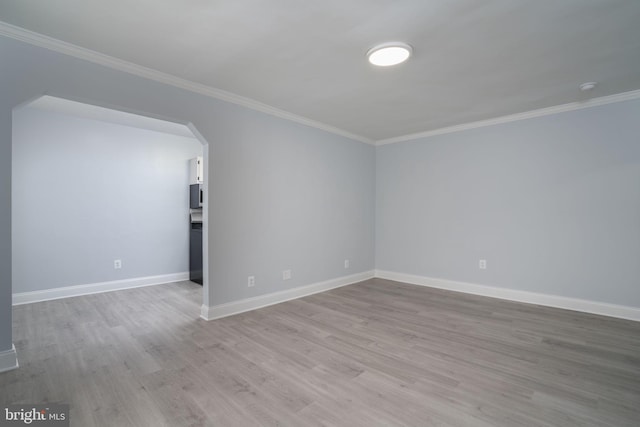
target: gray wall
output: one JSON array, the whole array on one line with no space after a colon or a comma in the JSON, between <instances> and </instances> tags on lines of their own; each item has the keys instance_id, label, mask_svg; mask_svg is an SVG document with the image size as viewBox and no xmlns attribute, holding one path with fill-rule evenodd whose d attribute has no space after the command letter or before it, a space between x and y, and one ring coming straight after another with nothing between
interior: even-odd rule
<instances>
[{"instance_id":1,"label":"gray wall","mask_svg":"<svg viewBox=\"0 0 640 427\"><path fill-rule=\"evenodd\" d=\"M202 154L202 144L195 139L71 116L32 108L16 109L13 118L12 217L13 293L188 271L189 233L188 215L189 193L188 160ZM112 262L121 258L123 269L115 270Z\"/></svg>"},{"instance_id":2,"label":"gray wall","mask_svg":"<svg viewBox=\"0 0 640 427\"><path fill-rule=\"evenodd\" d=\"M183 123L191 122L210 144L209 177L209 279L211 283L208 304L213 305L373 269L374 264L375 147L231 104L110 69L2 37L0 43L0 198L0 351L11 347L11 219L10 194L11 172L11 116L13 107L44 94L96 104ZM280 274L285 267L293 270L293 279L283 283ZM246 282L249 274L256 275L256 287L247 289ZM343 259L349 257L352 267L348 270L343 269Z\"/></svg>"},{"instance_id":3,"label":"gray wall","mask_svg":"<svg viewBox=\"0 0 640 427\"><path fill-rule=\"evenodd\" d=\"M620 103L378 147L377 152L376 268L391 271L640 307L640 100ZM478 259L487 259L488 270L478 270Z\"/></svg>"},{"instance_id":4,"label":"gray wall","mask_svg":"<svg viewBox=\"0 0 640 427\"><path fill-rule=\"evenodd\" d=\"M213 222L217 229L210 258L219 270L210 269L222 286L216 288L218 298L226 302L374 269L375 150L374 146L352 141L257 113L249 126L237 121L242 137L231 136L224 138L230 143L217 145L214 149L214 177L210 181ZM257 291L246 286L248 275L255 275ZM283 269L292 269L292 280L282 282ZM349 270L344 269L344 261L347 257L352 264Z\"/></svg>"}]
</instances>

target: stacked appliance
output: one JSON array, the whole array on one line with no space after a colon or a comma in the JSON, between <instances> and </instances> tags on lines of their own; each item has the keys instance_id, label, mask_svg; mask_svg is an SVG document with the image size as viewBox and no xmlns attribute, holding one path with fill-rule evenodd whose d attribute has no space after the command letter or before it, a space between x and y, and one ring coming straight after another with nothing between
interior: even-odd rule
<instances>
[{"instance_id":1,"label":"stacked appliance","mask_svg":"<svg viewBox=\"0 0 640 427\"><path fill-rule=\"evenodd\" d=\"M203 285L203 215L204 195L202 183L203 174L202 173L202 156L191 160L191 174L190 195L190 229L189 258L190 280Z\"/></svg>"}]
</instances>

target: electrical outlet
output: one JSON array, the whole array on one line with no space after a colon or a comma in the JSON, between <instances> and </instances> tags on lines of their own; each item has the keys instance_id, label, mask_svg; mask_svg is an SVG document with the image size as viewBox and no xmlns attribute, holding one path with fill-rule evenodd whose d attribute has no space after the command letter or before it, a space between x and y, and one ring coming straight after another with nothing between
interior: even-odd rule
<instances>
[{"instance_id":1,"label":"electrical outlet","mask_svg":"<svg viewBox=\"0 0 640 427\"><path fill-rule=\"evenodd\" d=\"M248 276L248 287L252 287L255 286L255 276Z\"/></svg>"},{"instance_id":2,"label":"electrical outlet","mask_svg":"<svg viewBox=\"0 0 640 427\"><path fill-rule=\"evenodd\" d=\"M483 270L487 269L487 261L482 259L480 260L479 261L479 269L483 269Z\"/></svg>"},{"instance_id":3,"label":"electrical outlet","mask_svg":"<svg viewBox=\"0 0 640 427\"><path fill-rule=\"evenodd\" d=\"M282 272L282 276L283 280L290 280L291 278L291 270L285 270Z\"/></svg>"},{"instance_id":4,"label":"electrical outlet","mask_svg":"<svg viewBox=\"0 0 640 427\"><path fill-rule=\"evenodd\" d=\"M121 269L122 267L122 261L120 259L116 259L115 261L114 259L114 269Z\"/></svg>"},{"instance_id":5,"label":"electrical outlet","mask_svg":"<svg viewBox=\"0 0 640 427\"><path fill-rule=\"evenodd\" d=\"M344 262L344 268L346 269L350 268L350 261L347 259L345 259Z\"/></svg>"}]
</instances>

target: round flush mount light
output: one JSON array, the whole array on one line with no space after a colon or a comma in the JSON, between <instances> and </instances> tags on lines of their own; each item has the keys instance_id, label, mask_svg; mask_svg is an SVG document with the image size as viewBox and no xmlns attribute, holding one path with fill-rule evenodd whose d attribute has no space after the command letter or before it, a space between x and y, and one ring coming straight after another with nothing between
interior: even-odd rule
<instances>
[{"instance_id":1,"label":"round flush mount light","mask_svg":"<svg viewBox=\"0 0 640 427\"><path fill-rule=\"evenodd\" d=\"M367 52L367 56L370 63L377 66L390 66L399 64L407 60L412 55L412 47L406 43L398 42L390 42L378 45L372 48Z\"/></svg>"},{"instance_id":2,"label":"round flush mount light","mask_svg":"<svg viewBox=\"0 0 640 427\"><path fill-rule=\"evenodd\" d=\"M597 83L595 82L587 82L579 85L580 90L584 92L587 92L592 90L596 87Z\"/></svg>"}]
</instances>

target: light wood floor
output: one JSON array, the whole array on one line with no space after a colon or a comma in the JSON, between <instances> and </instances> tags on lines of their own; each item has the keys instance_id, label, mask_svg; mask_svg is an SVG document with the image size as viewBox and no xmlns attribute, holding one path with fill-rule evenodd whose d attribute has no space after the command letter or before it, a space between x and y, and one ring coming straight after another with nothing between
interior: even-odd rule
<instances>
[{"instance_id":1,"label":"light wood floor","mask_svg":"<svg viewBox=\"0 0 640 427\"><path fill-rule=\"evenodd\" d=\"M14 337L21 368L0 375L0 404L55 402L71 404L71 426L243 426L264 425L307 426L640 426L640 323L479 297L373 279L362 283L224 319L208 322L198 319L202 287L185 282L14 307Z\"/></svg>"}]
</instances>

